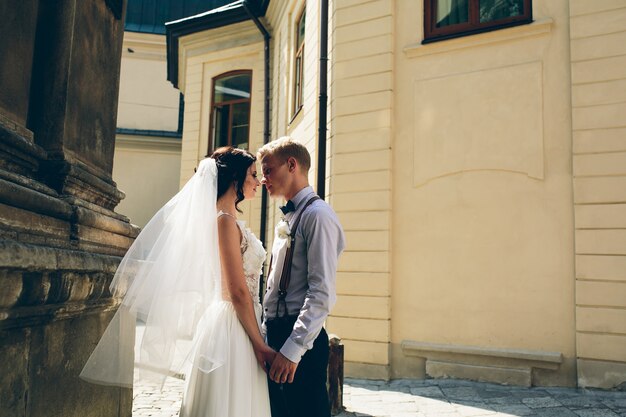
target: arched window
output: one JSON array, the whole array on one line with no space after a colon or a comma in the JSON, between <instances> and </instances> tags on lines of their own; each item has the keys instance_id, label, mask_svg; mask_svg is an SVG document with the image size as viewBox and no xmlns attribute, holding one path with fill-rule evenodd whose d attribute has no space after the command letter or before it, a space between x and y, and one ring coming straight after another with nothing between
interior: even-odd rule
<instances>
[{"instance_id":1,"label":"arched window","mask_svg":"<svg viewBox=\"0 0 626 417\"><path fill-rule=\"evenodd\" d=\"M226 73L213 78L213 87L209 153L213 150L222 146L231 146L248 150L249 146L250 103L251 95L251 80L252 70L241 70Z\"/></svg>"}]
</instances>

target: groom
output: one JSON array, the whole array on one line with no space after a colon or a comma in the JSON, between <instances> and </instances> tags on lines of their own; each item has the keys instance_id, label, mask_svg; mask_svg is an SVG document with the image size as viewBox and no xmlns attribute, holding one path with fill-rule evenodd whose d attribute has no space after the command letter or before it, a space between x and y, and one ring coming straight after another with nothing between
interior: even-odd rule
<instances>
[{"instance_id":1,"label":"groom","mask_svg":"<svg viewBox=\"0 0 626 417\"><path fill-rule=\"evenodd\" d=\"M307 180L311 159L306 147L288 137L284 137L263 146L258 152L258 157L261 162L263 177L262 181L271 197L288 199L286 206L281 207L286 224L282 224L283 236L275 236L264 304L264 326L267 332L268 344L278 352L269 371L269 386L272 417L330 417L329 401L326 386L329 349L327 333L323 327L324 322L336 300L335 282L338 257L346 245L343 231L336 215L329 205L317 197ZM290 249L292 253L291 263L288 254Z\"/></svg>"}]
</instances>

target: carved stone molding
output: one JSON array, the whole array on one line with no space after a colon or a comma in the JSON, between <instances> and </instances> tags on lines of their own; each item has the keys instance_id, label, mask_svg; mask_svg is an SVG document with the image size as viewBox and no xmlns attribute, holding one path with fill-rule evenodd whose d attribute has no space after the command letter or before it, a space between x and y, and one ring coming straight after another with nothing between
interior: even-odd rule
<instances>
[{"instance_id":1,"label":"carved stone molding","mask_svg":"<svg viewBox=\"0 0 626 417\"><path fill-rule=\"evenodd\" d=\"M46 159L46 152L34 143L32 137L32 132L14 123L8 123L0 114L0 169L27 176L31 176L35 174L39 166L39 160Z\"/></svg>"},{"instance_id":2,"label":"carved stone molding","mask_svg":"<svg viewBox=\"0 0 626 417\"><path fill-rule=\"evenodd\" d=\"M69 195L108 209L113 210L125 196L123 192L117 189L116 185L110 178L110 174L104 175L100 175L86 164L69 156L70 155L57 153L52 155L44 162L42 162L41 173L42 178L46 178L49 185L61 194Z\"/></svg>"}]
</instances>

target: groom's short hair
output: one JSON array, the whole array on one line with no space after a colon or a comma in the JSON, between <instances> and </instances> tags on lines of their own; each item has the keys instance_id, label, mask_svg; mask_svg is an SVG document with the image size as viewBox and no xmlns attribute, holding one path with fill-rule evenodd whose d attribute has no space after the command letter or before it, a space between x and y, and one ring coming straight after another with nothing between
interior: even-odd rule
<instances>
[{"instance_id":1,"label":"groom's short hair","mask_svg":"<svg viewBox=\"0 0 626 417\"><path fill-rule=\"evenodd\" d=\"M292 156L298 163L304 173L308 173L311 165L311 157L306 147L288 136L284 136L266 144L257 151L257 157L261 162L265 156L271 156L285 161Z\"/></svg>"}]
</instances>

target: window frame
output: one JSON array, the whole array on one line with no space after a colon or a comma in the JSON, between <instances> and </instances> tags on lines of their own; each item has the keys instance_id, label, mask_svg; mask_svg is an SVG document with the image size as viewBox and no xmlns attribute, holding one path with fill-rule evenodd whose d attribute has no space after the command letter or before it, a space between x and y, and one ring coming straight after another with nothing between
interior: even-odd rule
<instances>
[{"instance_id":1,"label":"window frame","mask_svg":"<svg viewBox=\"0 0 626 417\"><path fill-rule=\"evenodd\" d=\"M295 34L294 39L293 79L292 87L292 115L291 120L293 120L303 107L304 79L304 55L306 32L306 4L305 4L295 20L294 29ZM305 35L300 46L298 46L300 38L299 33L300 22L304 16L305 22ZM298 68L298 60L301 62Z\"/></svg>"},{"instance_id":2,"label":"window frame","mask_svg":"<svg viewBox=\"0 0 626 417\"><path fill-rule=\"evenodd\" d=\"M531 23L533 21L532 6L532 0L523 0L524 12L521 16L514 16L485 23L480 23L479 19L479 14L480 0L469 0L469 7L468 22L448 26L440 28L436 28L436 22L437 0L424 0L424 37L423 44L485 32L515 26Z\"/></svg>"},{"instance_id":3,"label":"window frame","mask_svg":"<svg viewBox=\"0 0 626 417\"><path fill-rule=\"evenodd\" d=\"M230 71L220 74L212 78L211 97L211 103L209 117L209 126L208 155L212 154L216 148L214 133L215 127L215 108L229 106L228 137L228 144L224 146L232 146L232 129L233 115L232 106L241 103L249 102L248 121L248 136L247 140L249 149L250 145L250 120L252 111L253 71L246 69ZM226 101L216 104L215 99L215 87L218 80L222 78L241 74L247 74L250 78L250 97Z\"/></svg>"}]
</instances>

